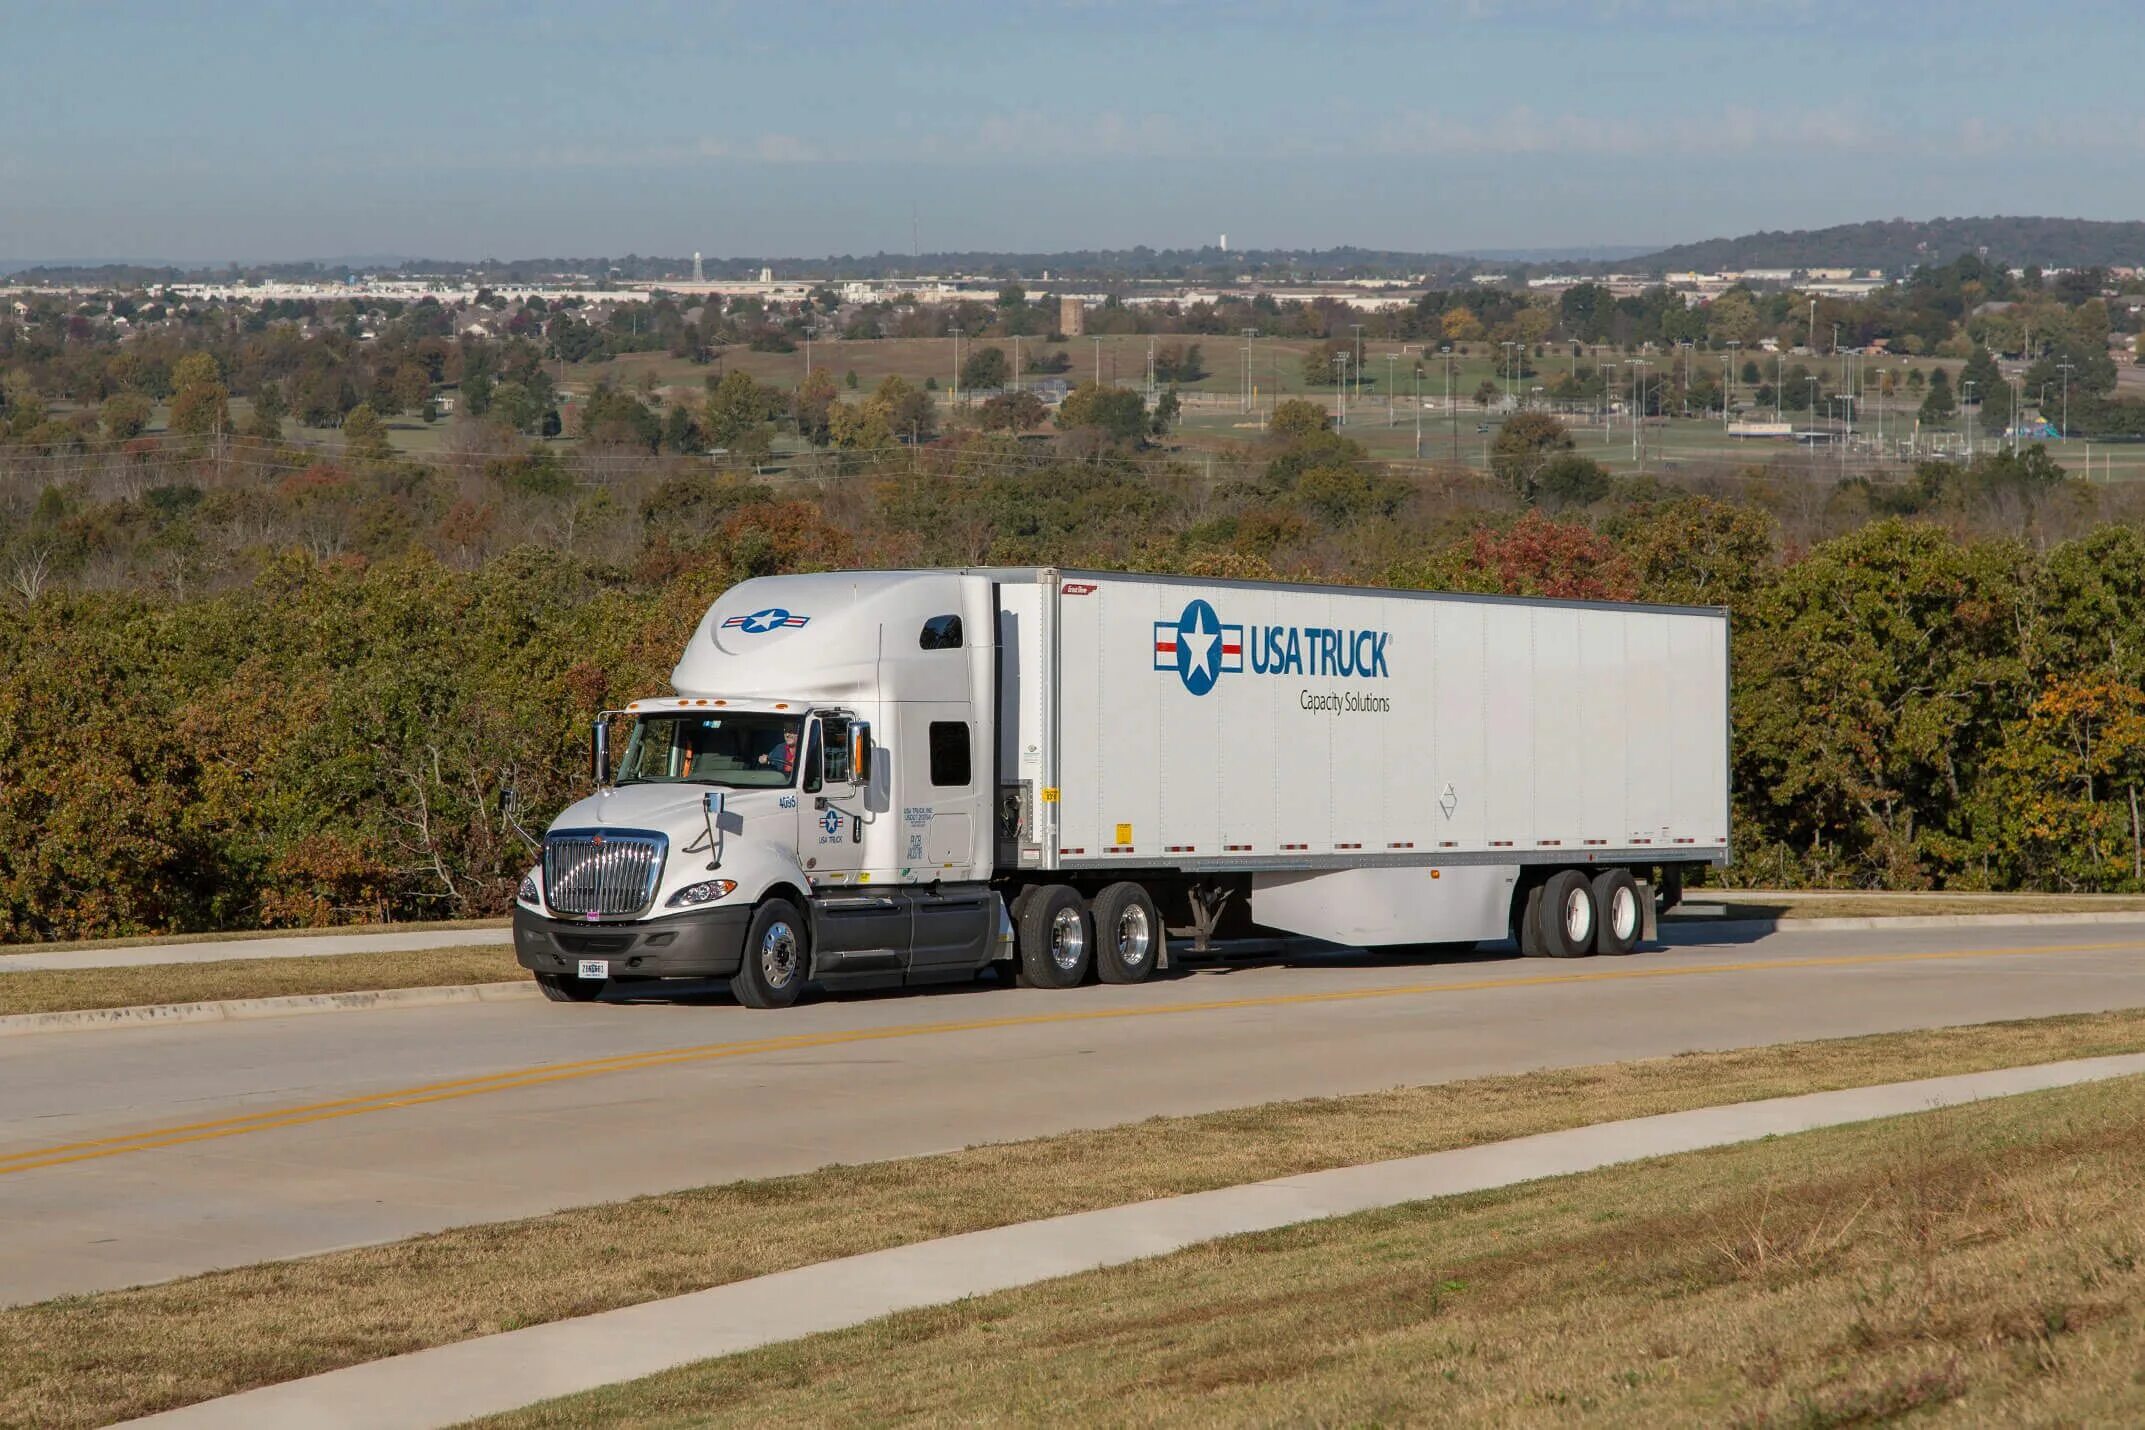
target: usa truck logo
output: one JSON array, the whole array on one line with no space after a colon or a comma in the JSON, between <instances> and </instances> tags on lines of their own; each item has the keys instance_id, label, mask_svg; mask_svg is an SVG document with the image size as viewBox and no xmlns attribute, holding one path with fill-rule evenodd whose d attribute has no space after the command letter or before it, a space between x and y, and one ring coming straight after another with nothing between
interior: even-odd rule
<instances>
[{"instance_id":1,"label":"usa truck logo","mask_svg":"<svg viewBox=\"0 0 2145 1430\"><path fill-rule=\"evenodd\" d=\"M1258 675L1305 676L1378 679L1389 677L1388 652L1391 633L1375 629L1310 626L1258 625L1248 628L1221 622L1212 606L1202 598L1191 601L1177 620L1153 623L1153 669L1175 673L1191 695L1202 696L1211 691L1221 674L1244 672L1248 650L1251 671Z\"/></svg>"},{"instance_id":2,"label":"usa truck logo","mask_svg":"<svg viewBox=\"0 0 2145 1430\"><path fill-rule=\"evenodd\" d=\"M1209 692L1222 673L1239 673L1243 670L1244 627L1221 624L1212 606L1203 599L1193 599L1175 622L1157 621L1153 627L1153 669L1175 672L1191 695L1202 696Z\"/></svg>"},{"instance_id":3,"label":"usa truck logo","mask_svg":"<svg viewBox=\"0 0 2145 1430\"><path fill-rule=\"evenodd\" d=\"M810 617L793 615L786 609L774 607L727 619L721 624L724 629L739 629L746 634L759 634L785 628L799 628L807 625Z\"/></svg>"}]
</instances>

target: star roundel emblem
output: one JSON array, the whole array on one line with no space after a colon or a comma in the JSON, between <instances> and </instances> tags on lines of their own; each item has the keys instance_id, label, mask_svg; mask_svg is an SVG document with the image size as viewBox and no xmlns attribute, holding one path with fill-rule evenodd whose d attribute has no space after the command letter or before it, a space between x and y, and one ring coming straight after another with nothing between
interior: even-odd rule
<instances>
[{"instance_id":1,"label":"star roundel emblem","mask_svg":"<svg viewBox=\"0 0 2145 1430\"><path fill-rule=\"evenodd\" d=\"M1212 689L1220 674L1243 670L1243 626L1222 624L1210 602L1196 598L1188 603L1177 621L1154 623L1154 669L1174 671L1190 694L1202 697Z\"/></svg>"},{"instance_id":2,"label":"star roundel emblem","mask_svg":"<svg viewBox=\"0 0 2145 1430\"><path fill-rule=\"evenodd\" d=\"M745 634L763 634L786 628L799 628L808 624L809 617L794 615L789 610L778 607L768 607L748 614L730 617L721 623L724 629L738 630Z\"/></svg>"}]
</instances>

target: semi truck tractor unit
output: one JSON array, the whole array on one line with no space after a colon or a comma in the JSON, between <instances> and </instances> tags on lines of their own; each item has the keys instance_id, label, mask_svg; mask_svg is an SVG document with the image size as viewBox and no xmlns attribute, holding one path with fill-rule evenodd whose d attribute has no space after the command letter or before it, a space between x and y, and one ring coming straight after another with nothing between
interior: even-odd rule
<instances>
[{"instance_id":1,"label":"semi truck tractor unit","mask_svg":"<svg viewBox=\"0 0 2145 1430\"><path fill-rule=\"evenodd\" d=\"M1237 582L1037 568L835 573L750 579L721 596L696 628L672 675L673 691L598 714L590 736L594 790L556 818L516 896L516 955L556 1000L590 1000L616 980L725 979L748 1006L786 1006L813 982L831 988L970 979L995 963L1035 986L1142 981L1180 954L1238 935L1295 935L1350 946L1465 944L1511 936L1531 956L1631 952L1647 927L1656 889L1728 854L1728 621L1723 610Z\"/></svg>"}]
</instances>

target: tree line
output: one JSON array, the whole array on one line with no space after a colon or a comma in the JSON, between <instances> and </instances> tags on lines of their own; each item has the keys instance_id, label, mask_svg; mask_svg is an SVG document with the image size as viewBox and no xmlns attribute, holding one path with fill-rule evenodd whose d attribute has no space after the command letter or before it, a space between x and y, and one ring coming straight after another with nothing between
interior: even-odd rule
<instances>
[{"instance_id":1,"label":"tree line","mask_svg":"<svg viewBox=\"0 0 2145 1430\"><path fill-rule=\"evenodd\" d=\"M2145 540L2131 516L2079 505L2093 493L2025 472L1931 465L1893 515L1866 506L1836 535L1807 544L1787 534L1767 480L1703 491L1629 479L1563 507L1518 490L1530 459L1560 454L1553 431L1533 451L1507 451L1509 482L1372 464L1309 403L1289 405L1223 476L1109 445L1081 454L972 430L856 462L827 479L765 481L689 459L647 459L619 472L550 452L423 465L379 454L254 475L178 454L151 483L0 489L0 548L71 542L81 561L64 580L11 581L0 631L0 938L17 939L499 913L530 856L506 816L506 790L535 827L582 788L583 725L591 711L661 688L679 645L716 594L747 576L844 567L1026 563L1728 606L1734 615L1735 879L1906 888L2145 889L2138 802L2145 777Z\"/></svg>"}]
</instances>

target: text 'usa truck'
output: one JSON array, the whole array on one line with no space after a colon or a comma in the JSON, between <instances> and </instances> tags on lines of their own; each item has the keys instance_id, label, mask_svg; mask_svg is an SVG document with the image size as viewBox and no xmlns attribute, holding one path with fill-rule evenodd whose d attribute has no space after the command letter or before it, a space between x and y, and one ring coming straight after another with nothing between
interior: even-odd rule
<instances>
[{"instance_id":1,"label":"text 'usa truck'","mask_svg":"<svg viewBox=\"0 0 2145 1430\"><path fill-rule=\"evenodd\" d=\"M664 694L600 713L591 736L594 790L551 823L513 910L516 955L555 1000L587 1001L620 980L721 979L750 1007L787 1006L804 990L968 980L994 966L1033 987L1141 982L1180 956L1241 936L1296 936L1355 948L1466 944L1511 937L1526 955L1628 954L1648 930L1655 889L1729 857L1729 627L1725 610L1276 584L1037 568L852 572L748 579L719 598L694 631Z\"/></svg>"}]
</instances>

